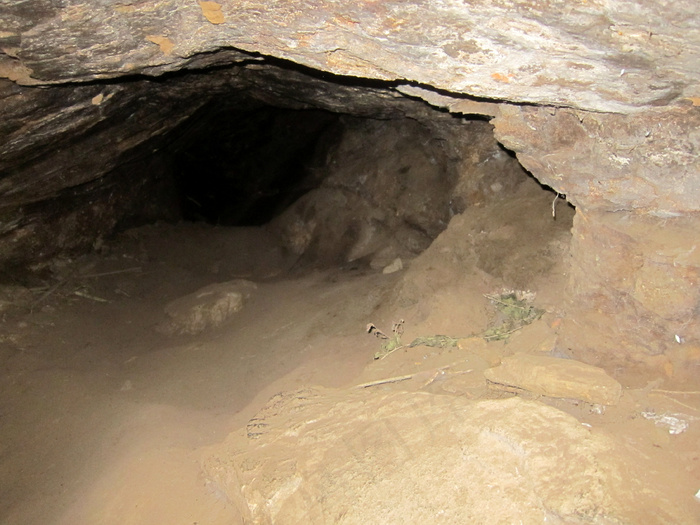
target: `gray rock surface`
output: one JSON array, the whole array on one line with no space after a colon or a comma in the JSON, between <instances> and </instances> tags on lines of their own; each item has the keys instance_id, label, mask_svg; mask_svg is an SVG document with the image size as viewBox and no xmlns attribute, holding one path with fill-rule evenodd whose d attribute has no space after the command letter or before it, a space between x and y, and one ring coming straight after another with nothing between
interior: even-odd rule
<instances>
[{"instance_id":1,"label":"gray rock surface","mask_svg":"<svg viewBox=\"0 0 700 525\"><path fill-rule=\"evenodd\" d=\"M566 196L568 200L580 208L610 211L635 211L664 219L700 211L700 200L695 197L700 193L700 165L696 156L700 148L700 112L699 108L654 109L635 115L597 114L565 109L523 107L502 107L498 117L492 121L498 140L517 153L519 161L540 180Z\"/></svg>"},{"instance_id":2,"label":"gray rock surface","mask_svg":"<svg viewBox=\"0 0 700 525\"><path fill-rule=\"evenodd\" d=\"M665 104L681 98L699 96L700 18L695 0L679 0L673 3L616 1L579 3L476 0L468 3L456 0L342 3L326 0L263 3L251 1L190 2L183 0L156 0L118 4L72 0L64 3L36 2L27 10L28 2L3 2L1 15L5 74L26 83L84 80L140 73L155 75L184 68L201 59L198 55L227 49L226 62L251 60L244 52L278 57L334 74L389 80L405 80L452 92L487 98L573 107L599 111L632 111L641 107Z\"/></svg>"},{"instance_id":3,"label":"gray rock surface","mask_svg":"<svg viewBox=\"0 0 700 525\"><path fill-rule=\"evenodd\" d=\"M227 282L209 285L193 293L170 302L163 310L169 319L158 329L166 334L197 334L206 330L218 328L227 322L231 317L242 309L245 302L256 288L256 284L245 280L235 280Z\"/></svg>"}]
</instances>

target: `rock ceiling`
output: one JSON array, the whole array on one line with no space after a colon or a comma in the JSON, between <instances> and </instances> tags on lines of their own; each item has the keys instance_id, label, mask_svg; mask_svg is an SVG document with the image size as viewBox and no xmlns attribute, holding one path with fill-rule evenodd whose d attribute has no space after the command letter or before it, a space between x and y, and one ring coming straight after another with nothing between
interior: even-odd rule
<instances>
[{"instance_id":1,"label":"rock ceiling","mask_svg":"<svg viewBox=\"0 0 700 525\"><path fill-rule=\"evenodd\" d=\"M418 84L483 98L572 107L602 112L625 112L700 96L700 18L696 1L560 0L444 0L340 2L336 0L256 1L125 0L121 2L91 1L3 1L0 5L0 43L3 75L25 84L74 82L138 74L157 75L182 68L250 60L252 56L273 56L334 74ZM209 55L227 49L224 56Z\"/></svg>"}]
</instances>

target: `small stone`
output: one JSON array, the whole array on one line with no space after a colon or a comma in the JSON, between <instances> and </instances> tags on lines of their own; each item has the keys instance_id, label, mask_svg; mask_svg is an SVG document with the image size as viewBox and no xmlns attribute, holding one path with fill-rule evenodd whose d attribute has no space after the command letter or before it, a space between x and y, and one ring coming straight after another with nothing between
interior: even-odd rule
<instances>
[{"instance_id":1,"label":"small stone","mask_svg":"<svg viewBox=\"0 0 700 525\"><path fill-rule=\"evenodd\" d=\"M166 306L164 310L169 319L165 324L159 327L159 331L169 334L196 334L208 329L216 328L222 325L234 314L242 309L245 301L256 287L254 283L244 280L235 280L230 282L218 283L207 286L193 293L173 301Z\"/></svg>"},{"instance_id":2,"label":"small stone","mask_svg":"<svg viewBox=\"0 0 700 525\"><path fill-rule=\"evenodd\" d=\"M384 268L382 272L384 274L390 274L399 271L403 269L403 264L401 258L395 258L394 261L385 267Z\"/></svg>"},{"instance_id":3,"label":"small stone","mask_svg":"<svg viewBox=\"0 0 700 525\"><path fill-rule=\"evenodd\" d=\"M573 360L519 353L513 356L503 359L500 365L485 371L484 376L492 383L519 388L538 394L560 398L578 399L592 404L607 405L616 405L620 399L622 388L619 382L610 377L603 369Z\"/></svg>"}]
</instances>

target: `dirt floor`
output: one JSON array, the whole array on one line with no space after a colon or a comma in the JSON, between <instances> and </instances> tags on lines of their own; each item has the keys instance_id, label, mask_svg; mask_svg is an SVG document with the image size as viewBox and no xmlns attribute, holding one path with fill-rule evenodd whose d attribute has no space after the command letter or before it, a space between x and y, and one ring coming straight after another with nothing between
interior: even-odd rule
<instances>
[{"instance_id":1,"label":"dirt floor","mask_svg":"<svg viewBox=\"0 0 700 525\"><path fill-rule=\"evenodd\" d=\"M700 487L700 384L678 383L668 375L636 377L630 370L606 370L624 386L619 403L609 406L491 388L482 372L517 352L572 358L556 345L557 330L566 314L566 267L572 210L561 204L556 221L551 220L551 194L526 192L500 207L470 209L455 218L427 251L392 274L371 268L365 260L323 270L298 267L264 228L228 229L192 224L146 226L123 234L84 258L54 262L50 276L27 287L10 286L3 288L0 345L0 524L90 524L393 523L700 523L700 502L693 497ZM244 278L257 284L241 311L220 327L192 335L163 334L164 306L205 286ZM486 342L481 336L494 320L494 305L486 297L505 288L535 291L534 305L545 311L538 320L513 331L508 340ZM385 341L366 332L369 322L393 339L392 325L401 324L401 345L425 336L445 335L455 339L455 346L403 346L389 353Z\"/></svg>"}]
</instances>

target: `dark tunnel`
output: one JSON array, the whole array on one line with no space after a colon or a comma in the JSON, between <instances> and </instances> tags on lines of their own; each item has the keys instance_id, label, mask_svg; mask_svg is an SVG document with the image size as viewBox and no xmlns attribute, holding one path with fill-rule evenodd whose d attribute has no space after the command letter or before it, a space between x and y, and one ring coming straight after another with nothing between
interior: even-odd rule
<instances>
[{"instance_id":1,"label":"dark tunnel","mask_svg":"<svg viewBox=\"0 0 700 525\"><path fill-rule=\"evenodd\" d=\"M170 134L174 138L166 146L172 153L173 177L178 193L183 220L202 221L223 226L257 226L268 222L301 196L319 185L323 179L318 176L324 168L320 163L328 146L340 134L339 115L321 110L304 110L282 109L264 106L247 109L220 109L216 101L208 104Z\"/></svg>"}]
</instances>

